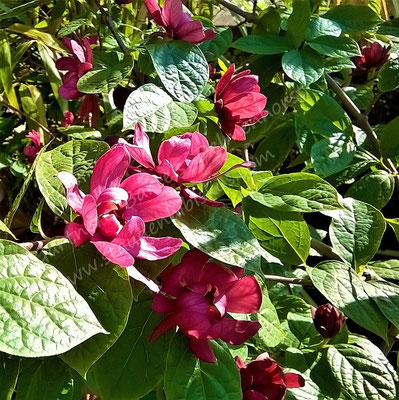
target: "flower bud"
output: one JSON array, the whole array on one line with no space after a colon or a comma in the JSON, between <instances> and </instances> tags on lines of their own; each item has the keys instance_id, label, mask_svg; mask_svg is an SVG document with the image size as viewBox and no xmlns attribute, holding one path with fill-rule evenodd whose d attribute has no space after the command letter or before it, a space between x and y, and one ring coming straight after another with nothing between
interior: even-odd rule
<instances>
[{"instance_id":1,"label":"flower bud","mask_svg":"<svg viewBox=\"0 0 399 400\"><path fill-rule=\"evenodd\" d=\"M318 332L325 338L332 338L338 334L342 328L345 321L344 315L336 308L332 305L328 303L320 306L316 309L312 311L314 324Z\"/></svg>"}]
</instances>

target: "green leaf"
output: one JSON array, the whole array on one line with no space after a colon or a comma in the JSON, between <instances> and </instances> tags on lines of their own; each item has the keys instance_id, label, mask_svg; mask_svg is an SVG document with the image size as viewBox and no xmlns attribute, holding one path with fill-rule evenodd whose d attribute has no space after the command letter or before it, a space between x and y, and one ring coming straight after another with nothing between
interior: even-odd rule
<instances>
[{"instance_id":1,"label":"green leaf","mask_svg":"<svg viewBox=\"0 0 399 400\"><path fill-rule=\"evenodd\" d=\"M105 142L82 140L76 141L72 140L54 149L43 154L38 162L36 170L36 179L40 190L50 208L54 213L68 220L69 213L65 195L65 191L60 181L55 175L62 171L70 172L75 176L82 191L88 192L90 180L95 163L102 154L106 152L109 147Z\"/></svg>"},{"instance_id":2,"label":"green leaf","mask_svg":"<svg viewBox=\"0 0 399 400\"><path fill-rule=\"evenodd\" d=\"M380 133L380 137L381 149L382 153L387 157L394 157L399 155L399 117L397 117L383 127ZM399 69L398 72L399 75Z\"/></svg>"},{"instance_id":3,"label":"green leaf","mask_svg":"<svg viewBox=\"0 0 399 400\"><path fill-rule=\"evenodd\" d=\"M354 157L356 149L356 145L343 133L334 133L328 138L319 140L311 147L311 160L316 174L325 177L341 171L350 165Z\"/></svg>"},{"instance_id":4,"label":"green leaf","mask_svg":"<svg viewBox=\"0 0 399 400\"><path fill-rule=\"evenodd\" d=\"M240 38L232 44L232 47L242 51L249 52L254 54L265 55L269 55L280 54L295 48L295 45L289 37L285 37L272 34L266 34L262 35L250 35Z\"/></svg>"},{"instance_id":5,"label":"green leaf","mask_svg":"<svg viewBox=\"0 0 399 400\"><path fill-rule=\"evenodd\" d=\"M0 21L4 19L12 18L13 17L17 17L22 14L27 12L39 6L46 4L50 2L50 0L32 0L19 4L19 2L18 1L13 3L10 9L9 7L9 10L3 2L2 8L4 9L8 9L7 11L0 14Z\"/></svg>"},{"instance_id":6,"label":"green leaf","mask_svg":"<svg viewBox=\"0 0 399 400\"><path fill-rule=\"evenodd\" d=\"M166 398L176 400L238 400L242 399L240 376L238 370L227 346L221 342L212 342L211 345L217 359L217 363L207 363L199 361L191 352L186 338L177 333L171 342L167 357L165 376L165 387L164 387Z\"/></svg>"},{"instance_id":7,"label":"green leaf","mask_svg":"<svg viewBox=\"0 0 399 400\"><path fill-rule=\"evenodd\" d=\"M325 73L339 72L343 70L353 69L357 67L355 65L350 59L344 58L328 58L323 61L325 62L324 63Z\"/></svg>"},{"instance_id":8,"label":"green leaf","mask_svg":"<svg viewBox=\"0 0 399 400\"><path fill-rule=\"evenodd\" d=\"M286 30L291 34L294 41L297 46L301 44L306 37L310 21L311 13L310 7L309 0L294 0L292 4L293 11L287 21Z\"/></svg>"},{"instance_id":9,"label":"green leaf","mask_svg":"<svg viewBox=\"0 0 399 400\"><path fill-rule=\"evenodd\" d=\"M233 35L231 29L227 27L216 28L217 33L218 33L216 37L211 40L206 41L200 44L199 46L208 61L215 60L220 57L227 52L227 51L231 46L233 39Z\"/></svg>"},{"instance_id":10,"label":"green leaf","mask_svg":"<svg viewBox=\"0 0 399 400\"><path fill-rule=\"evenodd\" d=\"M78 29L83 26L90 24L90 20L86 18L76 18L71 21L65 26L60 29L57 34L58 37L62 38L69 35L73 33Z\"/></svg>"},{"instance_id":11,"label":"green leaf","mask_svg":"<svg viewBox=\"0 0 399 400\"><path fill-rule=\"evenodd\" d=\"M308 48L306 48L299 50L291 50L282 57L282 66L285 73L292 79L302 85L307 87L321 78L324 70L323 65L323 61L320 55L314 51Z\"/></svg>"},{"instance_id":12,"label":"green leaf","mask_svg":"<svg viewBox=\"0 0 399 400\"><path fill-rule=\"evenodd\" d=\"M27 118L28 127L31 129L34 129L41 133L43 132L42 126L47 127L46 112L42 95L40 91L36 86L29 84L21 84L19 87L19 92L22 108Z\"/></svg>"},{"instance_id":13,"label":"green leaf","mask_svg":"<svg viewBox=\"0 0 399 400\"><path fill-rule=\"evenodd\" d=\"M249 198L246 198L243 203L243 209L246 222L253 235L257 238L260 244L270 253L284 262L295 265L299 265L305 263L310 251L310 233L307 224L299 213L293 213L277 211L263 206Z\"/></svg>"},{"instance_id":14,"label":"green leaf","mask_svg":"<svg viewBox=\"0 0 399 400\"><path fill-rule=\"evenodd\" d=\"M0 351L24 357L39 357L48 356L65 352L98 333L106 333L85 301L76 291L68 280L52 266L42 262L23 248L16 244L5 240L0 240L0 277L1 292L0 296L1 312L1 326Z\"/></svg>"},{"instance_id":15,"label":"green leaf","mask_svg":"<svg viewBox=\"0 0 399 400\"><path fill-rule=\"evenodd\" d=\"M261 250L258 242L247 227L242 219L236 214L226 208L212 207L201 205L197 206L193 206L191 210L183 207L172 219L174 225L180 230L184 237L190 244L214 258L224 263L245 268L251 271L259 271Z\"/></svg>"},{"instance_id":16,"label":"green leaf","mask_svg":"<svg viewBox=\"0 0 399 400\"><path fill-rule=\"evenodd\" d=\"M368 295L363 286L363 282L349 265L336 261L329 261L318 264L315 268L308 268L309 275L315 287L334 305L359 325L378 335L386 341L387 335L387 320L381 313L373 300Z\"/></svg>"},{"instance_id":17,"label":"green leaf","mask_svg":"<svg viewBox=\"0 0 399 400\"><path fill-rule=\"evenodd\" d=\"M86 126L77 125L73 125L66 128L67 127L59 127L58 130L63 134L70 138L75 139L83 140L90 139L99 139L103 138L101 132L90 128Z\"/></svg>"},{"instance_id":18,"label":"green leaf","mask_svg":"<svg viewBox=\"0 0 399 400\"><path fill-rule=\"evenodd\" d=\"M318 134L331 136L331 134L336 133L345 132L352 129L352 123L350 119L338 102L329 95L325 93L305 115L306 120L305 121L309 129Z\"/></svg>"},{"instance_id":19,"label":"green leaf","mask_svg":"<svg viewBox=\"0 0 399 400\"><path fill-rule=\"evenodd\" d=\"M367 110L373 102L374 100L374 94L372 90L370 89L361 89L349 86L344 89L346 94L347 94L354 103L362 110Z\"/></svg>"},{"instance_id":20,"label":"green leaf","mask_svg":"<svg viewBox=\"0 0 399 400\"><path fill-rule=\"evenodd\" d=\"M150 392L161 383L163 376L166 360L166 356L171 335L163 335L153 343L148 343L153 330L162 319L160 315L154 313L151 308L151 301L145 301L133 305L127 327L117 341L93 366L88 373L89 386L95 388L102 400L115 400L115 394L117 393L118 400L127 400L138 399Z\"/></svg>"},{"instance_id":21,"label":"green leaf","mask_svg":"<svg viewBox=\"0 0 399 400\"><path fill-rule=\"evenodd\" d=\"M301 388L288 389L286 395L286 400L333 400L333 398L324 394L313 380L308 376L301 374L305 380L305 386Z\"/></svg>"},{"instance_id":22,"label":"green leaf","mask_svg":"<svg viewBox=\"0 0 399 400\"><path fill-rule=\"evenodd\" d=\"M337 37L341 36L342 30L338 23L328 19L321 17L317 16L311 20L309 27L307 36L307 40L310 41L322 36L328 36Z\"/></svg>"},{"instance_id":23,"label":"green leaf","mask_svg":"<svg viewBox=\"0 0 399 400\"><path fill-rule=\"evenodd\" d=\"M399 18L395 18L383 22L378 28L378 34L384 35L388 35L392 36L399 37Z\"/></svg>"},{"instance_id":24,"label":"green leaf","mask_svg":"<svg viewBox=\"0 0 399 400\"><path fill-rule=\"evenodd\" d=\"M373 299L384 316L398 328L399 328L399 286L389 282L383 281L370 281L368 282L364 282L364 288L368 295Z\"/></svg>"},{"instance_id":25,"label":"green leaf","mask_svg":"<svg viewBox=\"0 0 399 400\"><path fill-rule=\"evenodd\" d=\"M371 205L355 199L349 198L343 200L344 209L326 213L333 218L330 225L329 234L334 250L345 260L350 263L359 271L361 267L365 265L370 261L377 251L386 227L385 220L381 212Z\"/></svg>"},{"instance_id":26,"label":"green leaf","mask_svg":"<svg viewBox=\"0 0 399 400\"><path fill-rule=\"evenodd\" d=\"M20 366L20 359L15 357L11 358L4 354L0 354L0 398L3 400L11 400L16 386L17 384Z\"/></svg>"},{"instance_id":27,"label":"green leaf","mask_svg":"<svg viewBox=\"0 0 399 400\"><path fill-rule=\"evenodd\" d=\"M399 59L389 61L390 62L386 64L384 66L380 71L378 75L379 79L378 80L378 87L380 91L385 92L393 91L399 87Z\"/></svg>"},{"instance_id":28,"label":"green leaf","mask_svg":"<svg viewBox=\"0 0 399 400\"><path fill-rule=\"evenodd\" d=\"M366 202L372 205L378 209L382 209L389 201L393 193L395 185L393 177L385 171L375 171L363 176L353 184L351 186L346 193L345 196Z\"/></svg>"},{"instance_id":29,"label":"green leaf","mask_svg":"<svg viewBox=\"0 0 399 400\"><path fill-rule=\"evenodd\" d=\"M340 25L344 33L362 33L373 28L382 21L378 15L373 10L367 6L345 5L340 5L330 9L323 17L336 22Z\"/></svg>"},{"instance_id":30,"label":"green leaf","mask_svg":"<svg viewBox=\"0 0 399 400\"><path fill-rule=\"evenodd\" d=\"M338 198L338 193L333 187L321 178L313 174L305 173L290 173L292 174L279 175L268 179L259 192L249 192L249 195L252 199L265 206L279 211L300 212L313 212L325 210L332 210L342 208Z\"/></svg>"},{"instance_id":31,"label":"green leaf","mask_svg":"<svg viewBox=\"0 0 399 400\"><path fill-rule=\"evenodd\" d=\"M186 102L192 102L202 91L209 78L209 69L207 60L199 47L182 41L163 42L148 44L146 47L152 59L154 66L161 81L168 92L179 101Z\"/></svg>"},{"instance_id":32,"label":"green leaf","mask_svg":"<svg viewBox=\"0 0 399 400\"><path fill-rule=\"evenodd\" d=\"M17 240L17 239L10 229L7 226L4 222L0 220L0 231L8 234L14 239Z\"/></svg>"},{"instance_id":33,"label":"green leaf","mask_svg":"<svg viewBox=\"0 0 399 400\"><path fill-rule=\"evenodd\" d=\"M334 375L341 385L342 390L352 398L358 400L392 400L396 399L396 388L394 379L387 366L389 360L384 360L384 363L376 362L375 356L354 345L344 344L328 348L327 356Z\"/></svg>"},{"instance_id":34,"label":"green leaf","mask_svg":"<svg viewBox=\"0 0 399 400\"><path fill-rule=\"evenodd\" d=\"M392 260L375 261L368 264L368 268L370 268L378 275L382 278L386 279L399 280L399 260L395 259L390 259Z\"/></svg>"},{"instance_id":35,"label":"green leaf","mask_svg":"<svg viewBox=\"0 0 399 400\"><path fill-rule=\"evenodd\" d=\"M131 71L133 62L131 56L125 56L125 58L119 61L117 64L103 68L94 69L87 72L78 80L77 87L80 92L89 94L108 93L115 87L120 84L129 73Z\"/></svg>"},{"instance_id":36,"label":"green leaf","mask_svg":"<svg viewBox=\"0 0 399 400\"><path fill-rule=\"evenodd\" d=\"M348 37L322 36L316 38L309 42L309 46L321 54L332 57L348 57L348 58L357 56L361 54L359 46L354 40Z\"/></svg>"},{"instance_id":37,"label":"green leaf","mask_svg":"<svg viewBox=\"0 0 399 400\"><path fill-rule=\"evenodd\" d=\"M91 244L85 244L75 249L72 243L65 239L57 239L46 245L40 253L40 258L44 261L53 265L72 282L77 291L87 302L104 328L108 331L110 335L99 335L88 340L61 356L64 361L84 377L87 371L115 342L121 334L126 326L132 302L132 293L128 275L126 270L112 264L103 257L99 253Z\"/></svg>"}]
</instances>

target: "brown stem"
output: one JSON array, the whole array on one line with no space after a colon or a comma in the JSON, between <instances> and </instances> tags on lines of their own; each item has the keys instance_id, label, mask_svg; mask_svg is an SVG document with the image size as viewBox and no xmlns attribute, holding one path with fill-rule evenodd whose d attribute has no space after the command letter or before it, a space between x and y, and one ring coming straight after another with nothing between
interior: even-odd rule
<instances>
[{"instance_id":1,"label":"brown stem","mask_svg":"<svg viewBox=\"0 0 399 400\"><path fill-rule=\"evenodd\" d=\"M242 9L231 3L227 0L216 0L219 4L225 7L236 14L237 14L243 17L246 21L251 22L257 22L258 18L257 19L257 15L250 13Z\"/></svg>"},{"instance_id":2,"label":"brown stem","mask_svg":"<svg viewBox=\"0 0 399 400\"><path fill-rule=\"evenodd\" d=\"M95 3L98 8L104 17L106 24L110 30L116 41L121 50L125 55L129 55L129 52L122 40L118 32L115 27L114 23L111 16L105 10L101 5L99 0L94 0Z\"/></svg>"},{"instance_id":3,"label":"brown stem","mask_svg":"<svg viewBox=\"0 0 399 400\"><path fill-rule=\"evenodd\" d=\"M348 111L352 116L355 120L356 124L365 132L371 143L378 157L382 157L382 154L379 140L376 134L370 124L367 115L362 114L360 110L333 78L326 74L326 80L328 85L342 102ZM383 157L383 162L389 169L394 176L397 187L399 186L399 178L397 175L397 171L393 162L389 158Z\"/></svg>"},{"instance_id":4,"label":"brown stem","mask_svg":"<svg viewBox=\"0 0 399 400\"><path fill-rule=\"evenodd\" d=\"M313 238L311 238L311 247L323 255L331 259L342 261L341 257L329 246L324 243Z\"/></svg>"},{"instance_id":5,"label":"brown stem","mask_svg":"<svg viewBox=\"0 0 399 400\"><path fill-rule=\"evenodd\" d=\"M19 245L29 251L38 251L42 249L46 244L53 240L61 238L62 237L55 237L53 238L46 239L44 240L36 241L20 243Z\"/></svg>"},{"instance_id":6,"label":"brown stem","mask_svg":"<svg viewBox=\"0 0 399 400\"><path fill-rule=\"evenodd\" d=\"M281 283L286 284L292 284L313 287L313 285L312 281L308 279L294 278L281 276L271 275L263 275L265 280L271 282Z\"/></svg>"}]
</instances>

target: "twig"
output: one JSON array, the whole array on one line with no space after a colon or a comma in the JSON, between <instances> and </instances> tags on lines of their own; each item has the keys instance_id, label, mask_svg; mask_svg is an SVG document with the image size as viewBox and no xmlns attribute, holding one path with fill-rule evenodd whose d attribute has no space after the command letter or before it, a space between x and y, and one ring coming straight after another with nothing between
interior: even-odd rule
<instances>
[{"instance_id":1,"label":"twig","mask_svg":"<svg viewBox=\"0 0 399 400\"><path fill-rule=\"evenodd\" d=\"M128 56L129 52L118 33L116 29L113 21L111 17L105 10L101 5L99 0L94 0L95 3L98 8L104 17L106 24L110 30L115 39L118 44L118 45L124 54Z\"/></svg>"},{"instance_id":2,"label":"twig","mask_svg":"<svg viewBox=\"0 0 399 400\"><path fill-rule=\"evenodd\" d=\"M236 14L237 14L243 17L246 21L251 22L257 22L258 18L257 19L257 15L250 13L242 9L231 3L227 0L216 0L219 4L225 7Z\"/></svg>"},{"instance_id":3,"label":"twig","mask_svg":"<svg viewBox=\"0 0 399 400\"><path fill-rule=\"evenodd\" d=\"M294 278L281 276L271 275L264 275L264 278L266 281L287 284L292 284L313 287L313 285L312 281L308 279Z\"/></svg>"},{"instance_id":4,"label":"twig","mask_svg":"<svg viewBox=\"0 0 399 400\"><path fill-rule=\"evenodd\" d=\"M46 240L28 242L20 243L19 245L29 251L36 251L40 250L48 243L53 240L57 239L57 237L53 237L55 238L45 239Z\"/></svg>"},{"instance_id":5,"label":"twig","mask_svg":"<svg viewBox=\"0 0 399 400\"><path fill-rule=\"evenodd\" d=\"M311 247L323 255L331 259L342 261L341 257L329 246L324 243L313 238L311 238Z\"/></svg>"},{"instance_id":6,"label":"twig","mask_svg":"<svg viewBox=\"0 0 399 400\"><path fill-rule=\"evenodd\" d=\"M353 117L358 126L365 132L371 143L378 157L382 157L382 154L379 140L376 134L370 124L367 115L362 114L360 110L333 78L326 74L326 80L328 85L342 102L348 111ZM399 187L399 178L397 175L397 171L393 162L389 158L383 157L383 161L389 169L394 175L395 182L397 187Z\"/></svg>"}]
</instances>

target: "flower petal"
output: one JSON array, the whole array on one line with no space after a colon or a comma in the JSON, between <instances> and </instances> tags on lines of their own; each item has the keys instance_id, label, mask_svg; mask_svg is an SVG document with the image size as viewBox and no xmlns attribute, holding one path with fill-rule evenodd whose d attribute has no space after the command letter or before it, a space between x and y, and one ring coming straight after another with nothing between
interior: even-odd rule
<instances>
[{"instance_id":1,"label":"flower petal","mask_svg":"<svg viewBox=\"0 0 399 400\"><path fill-rule=\"evenodd\" d=\"M189 311L184 311L179 313L175 314L175 319L177 324L182 331L187 335L194 338L199 339L206 339L211 329L211 324L207 316L200 313Z\"/></svg>"},{"instance_id":2,"label":"flower petal","mask_svg":"<svg viewBox=\"0 0 399 400\"><path fill-rule=\"evenodd\" d=\"M82 210L84 198L86 195L79 189L76 178L72 174L68 172L58 172L57 177L65 188L66 190L66 196L68 205L72 208L74 212L78 214L82 214Z\"/></svg>"},{"instance_id":3,"label":"flower petal","mask_svg":"<svg viewBox=\"0 0 399 400\"><path fill-rule=\"evenodd\" d=\"M303 377L301 375L293 373L285 373L284 376L286 380L287 386L287 388L297 388L302 387L305 385L305 381Z\"/></svg>"},{"instance_id":4,"label":"flower petal","mask_svg":"<svg viewBox=\"0 0 399 400\"><path fill-rule=\"evenodd\" d=\"M154 342L160 336L164 334L171 329L176 328L176 325L175 320L173 315L169 316L168 316L159 323L154 329L150 338L150 342Z\"/></svg>"},{"instance_id":5,"label":"flower petal","mask_svg":"<svg viewBox=\"0 0 399 400\"><path fill-rule=\"evenodd\" d=\"M120 183L125 174L130 162L130 157L124 145L118 144L113 147L100 157L96 163L93 172L90 184L90 192L96 200L104 190L110 187L116 187L120 186Z\"/></svg>"},{"instance_id":6,"label":"flower petal","mask_svg":"<svg viewBox=\"0 0 399 400\"><path fill-rule=\"evenodd\" d=\"M177 238L169 237L142 237L139 241L132 245L126 249L136 258L148 260L153 261L166 258L178 251L182 244L182 240Z\"/></svg>"},{"instance_id":7,"label":"flower petal","mask_svg":"<svg viewBox=\"0 0 399 400\"><path fill-rule=\"evenodd\" d=\"M230 82L234 74L235 70L235 64L231 64L227 71L224 74L220 79L216 86L215 91L215 98L214 100L216 104L216 102L221 96L223 91Z\"/></svg>"},{"instance_id":8,"label":"flower petal","mask_svg":"<svg viewBox=\"0 0 399 400\"><path fill-rule=\"evenodd\" d=\"M170 299L159 293L155 293L153 297L152 308L154 312L161 314L166 314L171 313L174 309L174 300Z\"/></svg>"},{"instance_id":9,"label":"flower petal","mask_svg":"<svg viewBox=\"0 0 399 400\"><path fill-rule=\"evenodd\" d=\"M149 139L148 135L143 131L139 123L135 126L134 140L134 145L130 145L130 144L126 142L127 149L129 152L132 158L140 164L149 169L154 169L155 167L150 148Z\"/></svg>"},{"instance_id":10,"label":"flower petal","mask_svg":"<svg viewBox=\"0 0 399 400\"><path fill-rule=\"evenodd\" d=\"M227 306L226 308L227 312L240 313L254 313L259 311L262 301L262 292L259 284L256 279L252 276L246 276L241 279L237 281L229 288L225 294L227 298Z\"/></svg>"},{"instance_id":11,"label":"flower petal","mask_svg":"<svg viewBox=\"0 0 399 400\"><path fill-rule=\"evenodd\" d=\"M91 236L86 230L83 224L79 224L74 222L69 222L71 223L67 223L64 231L64 235L70 240L72 241L75 247L77 247L86 242L91 238Z\"/></svg>"},{"instance_id":12,"label":"flower petal","mask_svg":"<svg viewBox=\"0 0 399 400\"><path fill-rule=\"evenodd\" d=\"M164 27L168 26L162 14L161 9L158 4L156 0L145 0L145 4L147 9L151 16L157 24L163 27Z\"/></svg>"},{"instance_id":13,"label":"flower petal","mask_svg":"<svg viewBox=\"0 0 399 400\"><path fill-rule=\"evenodd\" d=\"M110 262L121 266L126 267L130 266L134 264L134 258L120 245L105 241L91 241L102 255L103 254Z\"/></svg>"},{"instance_id":14,"label":"flower petal","mask_svg":"<svg viewBox=\"0 0 399 400\"><path fill-rule=\"evenodd\" d=\"M98 198L97 201L98 204L105 202L112 202L116 204L120 204L124 201L128 201L128 193L123 189L119 187L111 187L113 188L108 188L104 190Z\"/></svg>"},{"instance_id":15,"label":"flower petal","mask_svg":"<svg viewBox=\"0 0 399 400\"><path fill-rule=\"evenodd\" d=\"M209 340L199 340L194 338L190 338L189 343L190 348L193 353L201 360L205 362L212 363L216 362L217 360L210 345L210 344Z\"/></svg>"},{"instance_id":16,"label":"flower petal","mask_svg":"<svg viewBox=\"0 0 399 400\"><path fill-rule=\"evenodd\" d=\"M261 326L259 322L251 321L240 321L232 319L224 318L212 326L210 333L210 338L219 338L229 344L235 345L239 345L243 343L255 334L257 333Z\"/></svg>"},{"instance_id":17,"label":"flower petal","mask_svg":"<svg viewBox=\"0 0 399 400\"><path fill-rule=\"evenodd\" d=\"M98 222L97 206L96 201L93 196L89 194L85 196L83 203L82 212L82 214L84 225L87 231L93 236L97 228Z\"/></svg>"},{"instance_id":18,"label":"flower petal","mask_svg":"<svg viewBox=\"0 0 399 400\"><path fill-rule=\"evenodd\" d=\"M159 291L159 286L156 284L150 279L144 276L138 269L133 266L130 266L126 268L129 276L134 279L144 284L152 291L156 293L160 292Z\"/></svg>"},{"instance_id":19,"label":"flower petal","mask_svg":"<svg viewBox=\"0 0 399 400\"><path fill-rule=\"evenodd\" d=\"M169 161L175 171L177 172L186 159L190 152L191 144L191 140L188 138L183 138L179 136L175 136L163 142L160 147L158 153L158 163L161 164L165 160Z\"/></svg>"},{"instance_id":20,"label":"flower petal","mask_svg":"<svg viewBox=\"0 0 399 400\"><path fill-rule=\"evenodd\" d=\"M123 227L115 239L111 242L125 247L131 245L141 239L145 231L145 223L141 218L137 217L132 217Z\"/></svg>"}]
</instances>

